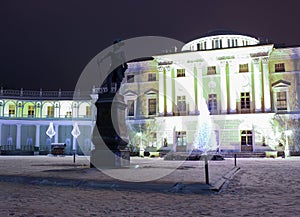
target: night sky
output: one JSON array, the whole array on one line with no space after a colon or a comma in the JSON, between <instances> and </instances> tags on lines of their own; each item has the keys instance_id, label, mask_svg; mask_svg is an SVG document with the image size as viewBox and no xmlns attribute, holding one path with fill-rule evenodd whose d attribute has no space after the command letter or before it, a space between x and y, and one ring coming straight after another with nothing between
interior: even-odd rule
<instances>
[{"instance_id":1,"label":"night sky","mask_svg":"<svg viewBox=\"0 0 300 217\"><path fill-rule=\"evenodd\" d=\"M136 0L105 1L99 0L2 0L0 4L0 26L1 30L0 39L0 68L1 74L0 85L7 89L33 89L56 90L60 88L64 90L73 90L82 71L89 61L96 55L111 44L113 40L117 38L128 39L133 37L154 35L168 37L187 42L200 36L210 30L218 28L228 28L240 32L263 38L267 38L275 43L284 43L288 45L300 45L300 5L299 1L257 0L248 1L236 0Z\"/></svg>"}]
</instances>

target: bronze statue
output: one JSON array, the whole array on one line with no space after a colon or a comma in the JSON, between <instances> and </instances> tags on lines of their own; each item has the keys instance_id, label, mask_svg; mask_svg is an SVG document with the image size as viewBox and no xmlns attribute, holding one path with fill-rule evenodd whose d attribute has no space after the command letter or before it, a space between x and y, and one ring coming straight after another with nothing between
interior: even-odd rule
<instances>
[{"instance_id":1,"label":"bronze statue","mask_svg":"<svg viewBox=\"0 0 300 217\"><path fill-rule=\"evenodd\" d=\"M128 66L126 62L125 61L125 56L124 52L119 48L125 44L119 39L118 39L113 42L113 51L104 56L98 63L98 64L108 57L112 58L111 59L111 65L109 70L110 74L107 76L106 80L108 91L109 94L111 92L111 88L112 82L116 82L117 84L116 93L119 89L122 81L125 75L125 71L127 70Z\"/></svg>"}]
</instances>

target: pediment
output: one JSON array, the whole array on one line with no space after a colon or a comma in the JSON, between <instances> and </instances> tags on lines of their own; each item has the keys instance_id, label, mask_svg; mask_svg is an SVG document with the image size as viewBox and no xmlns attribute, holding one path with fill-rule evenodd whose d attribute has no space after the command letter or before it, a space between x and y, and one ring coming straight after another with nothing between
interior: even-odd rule
<instances>
[{"instance_id":1,"label":"pediment","mask_svg":"<svg viewBox=\"0 0 300 217\"><path fill-rule=\"evenodd\" d=\"M289 87L291 84L292 83L284 80L279 80L277 81L272 84L272 88L282 88Z\"/></svg>"}]
</instances>

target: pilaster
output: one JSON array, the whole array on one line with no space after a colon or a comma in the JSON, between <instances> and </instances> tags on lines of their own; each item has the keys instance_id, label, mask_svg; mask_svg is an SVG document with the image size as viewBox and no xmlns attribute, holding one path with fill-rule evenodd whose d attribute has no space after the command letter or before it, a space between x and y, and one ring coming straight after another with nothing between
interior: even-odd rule
<instances>
[{"instance_id":1,"label":"pilaster","mask_svg":"<svg viewBox=\"0 0 300 217\"><path fill-rule=\"evenodd\" d=\"M263 88L264 104L264 108L265 112L267 112L271 111L271 104L270 89L269 72L269 67L268 65L269 59L268 57L264 57L263 59L262 57L263 79Z\"/></svg>"}]
</instances>

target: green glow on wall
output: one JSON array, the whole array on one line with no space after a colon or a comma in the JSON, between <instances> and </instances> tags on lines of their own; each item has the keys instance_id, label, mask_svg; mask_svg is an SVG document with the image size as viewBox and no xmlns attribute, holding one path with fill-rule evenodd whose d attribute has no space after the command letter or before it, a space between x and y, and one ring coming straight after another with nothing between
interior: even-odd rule
<instances>
[{"instance_id":1,"label":"green glow on wall","mask_svg":"<svg viewBox=\"0 0 300 217\"><path fill-rule=\"evenodd\" d=\"M198 81L197 76L197 69L195 65L194 66L194 87L195 103L195 111L198 111L198 90L197 79Z\"/></svg>"},{"instance_id":2,"label":"green glow on wall","mask_svg":"<svg viewBox=\"0 0 300 217\"><path fill-rule=\"evenodd\" d=\"M172 111L175 111L176 104L175 101L175 78L174 80L175 76L175 71L173 67L171 72L172 84L172 107L173 105Z\"/></svg>"}]
</instances>

